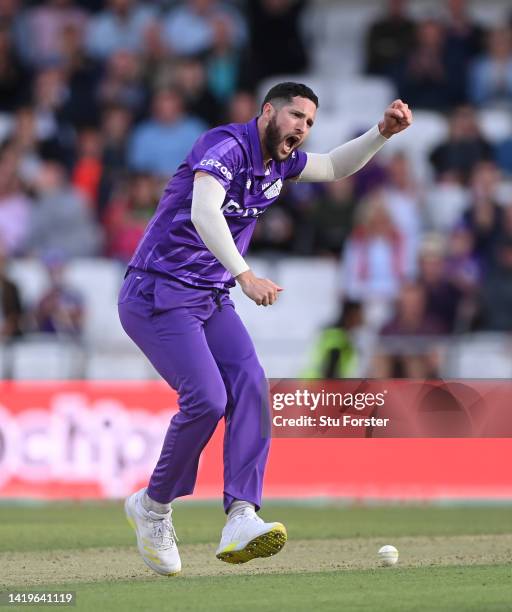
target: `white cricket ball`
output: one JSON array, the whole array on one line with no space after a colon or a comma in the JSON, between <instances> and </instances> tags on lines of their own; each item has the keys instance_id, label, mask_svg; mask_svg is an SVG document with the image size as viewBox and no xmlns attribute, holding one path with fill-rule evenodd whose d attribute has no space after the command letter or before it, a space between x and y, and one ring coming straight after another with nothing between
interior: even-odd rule
<instances>
[{"instance_id":1,"label":"white cricket ball","mask_svg":"<svg viewBox=\"0 0 512 612\"><path fill-rule=\"evenodd\" d=\"M382 565L387 566L391 566L396 564L398 560L399 556L399 552L398 552L397 548L391 545L384 545L379 549L378 554L380 560Z\"/></svg>"}]
</instances>

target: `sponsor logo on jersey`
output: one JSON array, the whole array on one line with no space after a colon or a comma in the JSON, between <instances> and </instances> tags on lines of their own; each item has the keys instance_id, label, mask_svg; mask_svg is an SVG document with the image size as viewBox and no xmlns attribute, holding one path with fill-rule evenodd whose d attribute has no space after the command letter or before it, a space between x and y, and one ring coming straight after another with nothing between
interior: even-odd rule
<instances>
[{"instance_id":1,"label":"sponsor logo on jersey","mask_svg":"<svg viewBox=\"0 0 512 612\"><path fill-rule=\"evenodd\" d=\"M254 207L244 208L240 206L240 204L231 199L220 208L223 213L235 214L241 217L257 217L265 212L265 209L258 209Z\"/></svg>"},{"instance_id":2,"label":"sponsor logo on jersey","mask_svg":"<svg viewBox=\"0 0 512 612\"><path fill-rule=\"evenodd\" d=\"M211 167L219 169L222 175L224 175L228 180L232 180L233 176L231 172L223 165L222 165L220 161L212 159L203 159L199 165L205 167L211 166Z\"/></svg>"}]
</instances>

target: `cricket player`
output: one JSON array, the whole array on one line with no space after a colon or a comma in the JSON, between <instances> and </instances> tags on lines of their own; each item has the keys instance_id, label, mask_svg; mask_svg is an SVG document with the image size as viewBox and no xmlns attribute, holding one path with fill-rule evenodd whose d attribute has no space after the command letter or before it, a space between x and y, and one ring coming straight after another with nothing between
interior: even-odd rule
<instances>
[{"instance_id":1,"label":"cricket player","mask_svg":"<svg viewBox=\"0 0 512 612\"><path fill-rule=\"evenodd\" d=\"M138 548L146 565L162 575L173 575L182 569L171 517L171 503L175 498L193 493L200 455L222 417L225 421L224 450L224 508L228 518L215 556L229 563L240 563L278 553L287 540L286 528L279 522L266 523L256 514L261 505L262 486L270 438L262 433L262 414L269 414L268 387L250 338L231 301L228 290L237 282L247 297L263 307L273 305L282 289L269 279L256 277L244 259L256 222L277 199L285 181L337 181L357 171L383 146L388 138L408 127L413 119L407 104L397 99L386 109L382 120L363 135L324 154L311 154L299 150L315 121L319 99L308 86L287 81L272 88L265 97L260 115L248 123L223 125L207 131L198 140L167 185L157 209L131 261L119 298L119 314L123 327L179 397L179 411L171 421L160 456L147 487L133 494L125 503L126 514L137 535Z\"/></svg>"}]
</instances>

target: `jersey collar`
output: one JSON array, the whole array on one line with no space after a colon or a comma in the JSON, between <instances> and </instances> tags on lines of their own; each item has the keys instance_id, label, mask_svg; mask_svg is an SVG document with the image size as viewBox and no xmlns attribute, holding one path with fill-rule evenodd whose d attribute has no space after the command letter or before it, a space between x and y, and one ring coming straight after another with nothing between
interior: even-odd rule
<instances>
[{"instance_id":1,"label":"jersey collar","mask_svg":"<svg viewBox=\"0 0 512 612\"><path fill-rule=\"evenodd\" d=\"M265 170L262 151L259 136L257 122L257 118L255 118L247 123L248 132L250 148L254 174L256 176L265 176Z\"/></svg>"}]
</instances>

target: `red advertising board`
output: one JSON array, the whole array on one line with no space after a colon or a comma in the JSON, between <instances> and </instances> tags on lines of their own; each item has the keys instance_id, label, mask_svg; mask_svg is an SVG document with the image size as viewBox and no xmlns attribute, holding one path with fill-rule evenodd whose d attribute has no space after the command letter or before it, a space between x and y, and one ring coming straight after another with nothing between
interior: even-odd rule
<instances>
[{"instance_id":1,"label":"red advertising board","mask_svg":"<svg viewBox=\"0 0 512 612\"><path fill-rule=\"evenodd\" d=\"M169 420L177 409L176 396L163 382L137 382L9 383L0 383L0 497L59 498L118 498L145 484L158 457ZM509 467L512 457L512 439L506 438L410 438L297 438L273 439L265 485L265 497L310 497L335 496L356 499L374 499L512 498L512 480ZM222 422L201 458L195 498L221 497L222 491Z\"/></svg>"}]
</instances>

